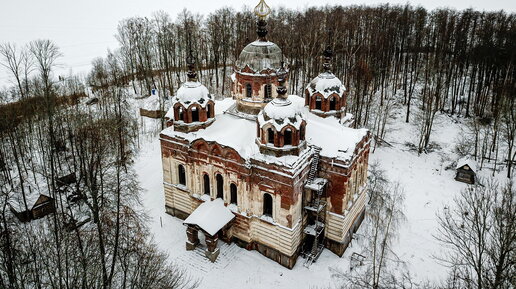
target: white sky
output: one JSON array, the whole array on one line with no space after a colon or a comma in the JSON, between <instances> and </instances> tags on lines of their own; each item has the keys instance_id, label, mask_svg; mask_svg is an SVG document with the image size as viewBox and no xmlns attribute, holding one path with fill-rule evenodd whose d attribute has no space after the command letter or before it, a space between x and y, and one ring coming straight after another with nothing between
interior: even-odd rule
<instances>
[{"instance_id":1,"label":"white sky","mask_svg":"<svg viewBox=\"0 0 516 289\"><path fill-rule=\"evenodd\" d=\"M71 69L74 73L89 71L91 59L100 56L105 56L108 48L112 49L118 47L114 36L118 22L123 19L134 16L151 16L154 11L162 10L175 17L183 8L206 15L224 6L230 6L238 10L245 4L254 8L259 0L232 0L220 1L198 0L99 0L0 0L0 42L13 42L21 46L34 39L52 39L59 47L64 55L60 60L61 66L59 73L67 74ZM508 12L516 12L516 1L506 0L416 0L407 2L413 5L420 5L428 9L447 7L458 9L473 8L479 10L504 10ZM344 1L332 0L320 0L316 1L300 0L266 0L272 8L283 6L302 9L313 5L338 4L342 5L361 4L379 4L383 3L402 4L408 3L402 0L348 0ZM0 86L8 85L10 78L0 66Z\"/></svg>"}]
</instances>

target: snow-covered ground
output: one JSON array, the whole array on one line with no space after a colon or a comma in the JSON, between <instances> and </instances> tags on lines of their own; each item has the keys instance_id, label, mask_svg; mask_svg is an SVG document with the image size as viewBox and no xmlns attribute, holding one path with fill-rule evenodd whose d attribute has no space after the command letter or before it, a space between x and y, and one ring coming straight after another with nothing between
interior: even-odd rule
<instances>
[{"instance_id":1,"label":"snow-covered ground","mask_svg":"<svg viewBox=\"0 0 516 289\"><path fill-rule=\"evenodd\" d=\"M233 244L229 245L219 242L221 253L215 263L211 263L203 254L202 250L192 251L185 251L186 233L182 221L165 213L160 150L158 135L158 125L154 120L142 119L141 124L144 131L140 140L140 151L135 164L141 185L145 190L142 197L144 206L150 217L150 226L154 239L161 249L169 253L170 261L187 270L191 276L200 281L200 288L322 288L336 286L339 281L332 277L332 267L345 272L349 271L349 259L352 252L360 252L360 239L354 241L341 258L325 249L320 258L309 268L305 268L301 257L292 270L287 269L263 256L256 251L248 251ZM433 257L442 253L442 249L434 237L437 228L436 213L451 203L453 199L467 185L454 180L455 172L444 168L459 157L454 152L456 139L461 135L461 124L459 120L443 115L437 115L431 139L442 148L433 152L419 156L404 144L408 142L417 143L417 132L415 126L404 123L404 115L400 110L392 121L386 139L394 147L378 147L371 157L370 163L377 161L386 172L390 180L399 182L405 191L405 199L404 210L407 220L401 227L398 241L395 246L394 251L402 261L406 262L412 276L417 280L436 281L446 275L446 268L440 265ZM488 177L493 171L485 169L479 175ZM504 171L496 175L503 181Z\"/></svg>"}]
</instances>

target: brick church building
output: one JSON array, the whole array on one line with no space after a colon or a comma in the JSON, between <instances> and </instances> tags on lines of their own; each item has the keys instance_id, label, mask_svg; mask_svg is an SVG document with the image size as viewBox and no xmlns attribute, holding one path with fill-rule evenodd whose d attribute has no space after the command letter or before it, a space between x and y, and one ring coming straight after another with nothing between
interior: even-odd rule
<instances>
[{"instance_id":1,"label":"brick church building","mask_svg":"<svg viewBox=\"0 0 516 289\"><path fill-rule=\"evenodd\" d=\"M168 126L160 133L166 212L184 220L187 237L186 249L192 250L200 245L205 246L205 256L214 261L218 255L217 240L234 243L249 250L256 250L286 267L293 268L299 256L303 256L306 266L315 261L325 247L341 257L364 216L370 137L369 130L350 128L350 115L346 113L346 89L342 83L331 71L332 52L329 46L324 52L324 71L308 84L302 97L288 94L288 67L284 64L281 48L267 40L266 17L271 10L262 0L254 10L258 17L258 39L244 48L233 68L231 96L217 102L205 86L197 80L193 56L186 59L189 66L188 79L178 90L165 117ZM206 244L200 244L199 233L204 234Z\"/></svg>"}]
</instances>

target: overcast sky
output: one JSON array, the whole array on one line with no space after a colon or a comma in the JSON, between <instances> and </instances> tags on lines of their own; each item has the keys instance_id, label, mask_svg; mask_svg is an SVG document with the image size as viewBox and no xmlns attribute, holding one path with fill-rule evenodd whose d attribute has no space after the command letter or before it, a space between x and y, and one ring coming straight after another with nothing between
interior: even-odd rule
<instances>
[{"instance_id":1,"label":"overcast sky","mask_svg":"<svg viewBox=\"0 0 516 289\"><path fill-rule=\"evenodd\" d=\"M100 56L105 56L108 48L114 49L118 46L114 36L118 22L123 19L134 16L151 16L154 11L162 10L173 16L177 15L183 8L203 14L207 14L225 6L241 9L244 4L253 7L257 4L258 0L228 0L222 1L204 0L61 0L0 0L0 42L13 42L21 46L34 39L51 39L59 46L64 56L60 60L61 66L60 73L77 72L84 72L89 70L91 59ZM510 12L516 12L516 0L416 0L412 1L394 0L385 1L375 0L318 0L314 1L300 0L265 0L273 9L281 5L286 7L303 9L310 6L336 5L368 4L372 5L384 3L401 4L409 3L431 9L442 7L461 9L471 8L490 11L503 10ZM4 86L10 78L0 66L0 86Z\"/></svg>"}]
</instances>

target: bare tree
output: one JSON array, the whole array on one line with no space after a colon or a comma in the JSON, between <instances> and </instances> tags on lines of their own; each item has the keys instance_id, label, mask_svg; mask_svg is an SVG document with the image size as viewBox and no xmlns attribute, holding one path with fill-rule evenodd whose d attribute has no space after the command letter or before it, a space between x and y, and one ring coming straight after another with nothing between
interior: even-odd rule
<instances>
[{"instance_id":1,"label":"bare tree","mask_svg":"<svg viewBox=\"0 0 516 289\"><path fill-rule=\"evenodd\" d=\"M0 44L0 54L3 58L3 61L0 61L0 65L4 66L13 76L15 80L19 90L20 95L20 99L25 99L28 95L28 75L30 74L32 67L32 61L31 56L25 48L18 50L15 44L9 43Z\"/></svg>"},{"instance_id":2,"label":"bare tree","mask_svg":"<svg viewBox=\"0 0 516 289\"><path fill-rule=\"evenodd\" d=\"M441 256L436 257L452 269L448 283L453 284L454 288L488 288L492 289L505 288L511 288L515 285L516 267L516 217L516 191L511 181L500 187L494 180L484 181L484 185L471 186L461 192L459 196L455 199L454 206L438 215L439 226L437 238L448 250Z\"/></svg>"},{"instance_id":3,"label":"bare tree","mask_svg":"<svg viewBox=\"0 0 516 289\"><path fill-rule=\"evenodd\" d=\"M392 249L393 243L397 238L398 228L405 218L403 211L404 194L403 190L398 183L389 183L384 171L376 164L370 166L370 178L369 201L366 210L367 214L364 223L363 238L365 241L362 254L365 258L362 267L353 269L352 273L345 273L334 270L333 275L337 277L343 281L342 288L398 288L412 283L412 279L404 267L404 263L398 259Z\"/></svg>"}]
</instances>

